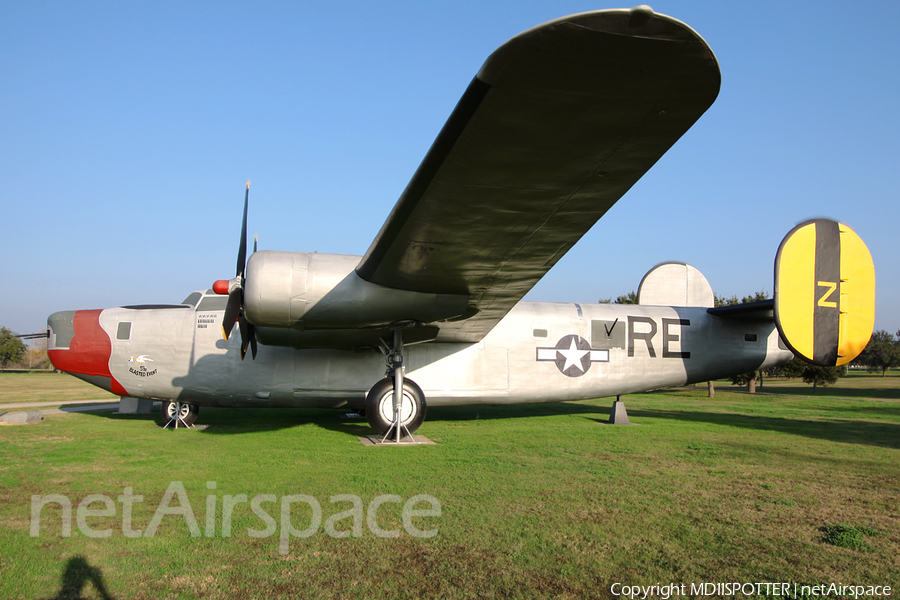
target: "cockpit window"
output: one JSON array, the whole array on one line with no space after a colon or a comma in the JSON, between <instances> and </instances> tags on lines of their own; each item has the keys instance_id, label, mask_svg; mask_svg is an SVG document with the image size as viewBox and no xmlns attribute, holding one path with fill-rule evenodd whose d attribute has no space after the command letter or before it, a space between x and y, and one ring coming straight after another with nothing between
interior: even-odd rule
<instances>
[{"instance_id":1,"label":"cockpit window","mask_svg":"<svg viewBox=\"0 0 900 600\"><path fill-rule=\"evenodd\" d=\"M228 296L215 295L213 296L208 296L204 297L197 307L197 311L212 311L225 310L228 299Z\"/></svg>"},{"instance_id":2,"label":"cockpit window","mask_svg":"<svg viewBox=\"0 0 900 600\"><path fill-rule=\"evenodd\" d=\"M196 306L202 295L200 292L192 292L188 297L183 300L181 304L185 305Z\"/></svg>"}]
</instances>

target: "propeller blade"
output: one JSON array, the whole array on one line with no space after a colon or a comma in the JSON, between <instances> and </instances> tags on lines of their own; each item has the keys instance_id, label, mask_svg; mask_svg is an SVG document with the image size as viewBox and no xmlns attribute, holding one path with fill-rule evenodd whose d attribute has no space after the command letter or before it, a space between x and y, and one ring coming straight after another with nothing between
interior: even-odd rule
<instances>
[{"instance_id":1,"label":"propeller blade","mask_svg":"<svg viewBox=\"0 0 900 600\"><path fill-rule=\"evenodd\" d=\"M250 181L248 180L246 183L245 199L244 204L243 216L239 249L237 260L235 276L241 276L244 271L246 263L247 243L247 227L248 201Z\"/></svg>"},{"instance_id":2,"label":"propeller blade","mask_svg":"<svg viewBox=\"0 0 900 600\"><path fill-rule=\"evenodd\" d=\"M224 339L228 339L234 326L235 322L241 314L242 302L242 288L235 288L229 295L224 314L222 327Z\"/></svg>"},{"instance_id":3,"label":"propeller blade","mask_svg":"<svg viewBox=\"0 0 900 600\"><path fill-rule=\"evenodd\" d=\"M257 343L254 325L247 320L243 311L243 288L245 280L244 275L247 259L247 223L250 181L248 179L246 187L240 241L236 267L236 273L235 278L228 282L218 280L214 286L214 292L223 293L226 282L230 289L223 319L223 336L227 341L233 329L235 321L238 322L241 339L240 354L243 361L249 346L254 360L257 354ZM257 244L255 237L253 251L256 252Z\"/></svg>"},{"instance_id":4,"label":"propeller blade","mask_svg":"<svg viewBox=\"0 0 900 600\"><path fill-rule=\"evenodd\" d=\"M250 333L248 329L249 325L245 317L241 314L238 319L239 329L241 337L241 360L243 360L250 342L249 337L250 337Z\"/></svg>"},{"instance_id":5,"label":"propeller blade","mask_svg":"<svg viewBox=\"0 0 900 600\"><path fill-rule=\"evenodd\" d=\"M248 346L250 346L252 358L255 360L257 353L257 343L255 331L255 326L247 320L243 314L241 314L238 320L242 340L241 345L241 359L243 360L246 354Z\"/></svg>"}]
</instances>

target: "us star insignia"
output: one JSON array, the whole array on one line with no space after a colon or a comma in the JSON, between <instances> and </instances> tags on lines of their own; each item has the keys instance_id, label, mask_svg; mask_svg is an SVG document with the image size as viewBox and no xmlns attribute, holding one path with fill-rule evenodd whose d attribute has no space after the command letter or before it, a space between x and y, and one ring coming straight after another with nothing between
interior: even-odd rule
<instances>
[{"instance_id":1,"label":"us star insignia","mask_svg":"<svg viewBox=\"0 0 900 600\"><path fill-rule=\"evenodd\" d=\"M593 362L609 362L609 351L604 349L593 349L585 339L577 335L572 334L562 337L553 348L536 348L536 360L542 362L554 362L561 373L569 377L578 377L584 375L589 369Z\"/></svg>"}]
</instances>

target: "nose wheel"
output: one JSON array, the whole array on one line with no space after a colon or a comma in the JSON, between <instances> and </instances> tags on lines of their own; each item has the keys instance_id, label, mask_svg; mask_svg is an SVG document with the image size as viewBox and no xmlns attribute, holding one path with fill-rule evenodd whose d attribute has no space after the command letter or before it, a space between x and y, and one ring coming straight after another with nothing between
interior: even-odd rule
<instances>
[{"instance_id":1,"label":"nose wheel","mask_svg":"<svg viewBox=\"0 0 900 600\"><path fill-rule=\"evenodd\" d=\"M175 429L182 428L192 428L197 418L200 409L197 405L176 401L163 401L161 405L161 415L163 424L163 428Z\"/></svg>"}]
</instances>

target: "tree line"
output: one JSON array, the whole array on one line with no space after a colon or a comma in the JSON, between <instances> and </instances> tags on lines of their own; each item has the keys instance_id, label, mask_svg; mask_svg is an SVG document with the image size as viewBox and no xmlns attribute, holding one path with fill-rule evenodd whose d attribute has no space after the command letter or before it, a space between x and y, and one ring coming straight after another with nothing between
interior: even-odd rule
<instances>
[{"instance_id":1,"label":"tree line","mask_svg":"<svg viewBox=\"0 0 900 600\"><path fill-rule=\"evenodd\" d=\"M881 372L883 378L888 369L900 367L900 330L896 332L896 337L885 330L879 330L874 332L869 342L864 350L851 364L858 367L865 368L870 372Z\"/></svg>"},{"instance_id":2,"label":"tree line","mask_svg":"<svg viewBox=\"0 0 900 600\"><path fill-rule=\"evenodd\" d=\"M46 339L40 339L31 349L13 332L7 328L0 326L0 368L9 369L50 369L51 364L47 355Z\"/></svg>"}]
</instances>

